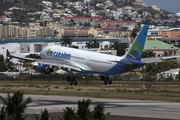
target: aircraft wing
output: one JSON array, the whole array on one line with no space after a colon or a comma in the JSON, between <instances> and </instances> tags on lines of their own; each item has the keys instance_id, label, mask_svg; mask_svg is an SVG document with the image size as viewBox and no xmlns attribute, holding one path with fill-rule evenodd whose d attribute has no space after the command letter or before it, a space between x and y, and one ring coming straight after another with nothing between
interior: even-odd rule
<instances>
[{"instance_id":1,"label":"aircraft wing","mask_svg":"<svg viewBox=\"0 0 180 120\"><path fill-rule=\"evenodd\" d=\"M160 57L146 58L142 58L141 61L147 64L154 63L165 62L172 61L174 60L168 60L166 59L179 58L180 56L180 55L176 55L172 56L164 56ZM175 59L174 61L176 61Z\"/></svg>"},{"instance_id":2,"label":"aircraft wing","mask_svg":"<svg viewBox=\"0 0 180 120\"><path fill-rule=\"evenodd\" d=\"M23 55L19 54L10 54L7 50L7 56L10 57L19 59L28 60L33 62L37 62L39 64L45 64L53 66L68 68L81 72L79 71L83 71L81 70L84 69L86 70L87 69L86 66L80 64L74 63L76 62L66 61L60 61L52 60L38 59L28 58Z\"/></svg>"}]
</instances>

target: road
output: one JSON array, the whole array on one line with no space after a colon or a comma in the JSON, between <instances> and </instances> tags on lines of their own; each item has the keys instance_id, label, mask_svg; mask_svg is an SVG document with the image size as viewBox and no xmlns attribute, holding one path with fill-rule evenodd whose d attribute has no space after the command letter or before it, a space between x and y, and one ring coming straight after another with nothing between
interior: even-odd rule
<instances>
[{"instance_id":1,"label":"road","mask_svg":"<svg viewBox=\"0 0 180 120\"><path fill-rule=\"evenodd\" d=\"M60 116L63 117L63 110L66 106L67 107L77 108L77 101L79 100L86 99L90 99L93 101L90 107L91 111L95 105L100 104L104 104L106 109L105 113L110 112L111 114L109 120L118 120L122 119L131 120L180 120L180 103L178 102L159 101L149 100L137 100L121 99L101 98L82 97L72 96L52 95L25 95L24 98L31 97L33 101L28 106L25 112L28 115L26 120L30 120L35 119L34 114L40 115L40 111L45 109L46 108L50 114L51 117L55 115L55 120L60 120L56 117ZM0 93L1 96L6 97L7 95L8 94ZM3 105L1 100L0 103L0 107L4 106Z\"/></svg>"}]
</instances>

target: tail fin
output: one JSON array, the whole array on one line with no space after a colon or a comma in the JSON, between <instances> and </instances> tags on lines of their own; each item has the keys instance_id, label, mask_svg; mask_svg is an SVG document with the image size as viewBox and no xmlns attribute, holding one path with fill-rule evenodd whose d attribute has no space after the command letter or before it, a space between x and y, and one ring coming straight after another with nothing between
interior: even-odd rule
<instances>
[{"instance_id":1,"label":"tail fin","mask_svg":"<svg viewBox=\"0 0 180 120\"><path fill-rule=\"evenodd\" d=\"M132 59L139 60L140 62L144 48L145 43L148 30L149 26L145 25L144 25L138 35L134 41L132 45L129 49L125 57L125 58L130 59Z\"/></svg>"}]
</instances>

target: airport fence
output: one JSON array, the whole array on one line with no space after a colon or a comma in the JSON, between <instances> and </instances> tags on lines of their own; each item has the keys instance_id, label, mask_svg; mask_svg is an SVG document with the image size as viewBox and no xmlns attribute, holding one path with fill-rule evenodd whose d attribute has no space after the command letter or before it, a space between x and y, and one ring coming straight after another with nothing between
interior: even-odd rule
<instances>
[{"instance_id":1,"label":"airport fence","mask_svg":"<svg viewBox=\"0 0 180 120\"><path fill-rule=\"evenodd\" d=\"M37 81L62 81L66 80L66 77L70 74L52 74L48 75L42 74L33 75L25 74L21 74L18 76L10 76L2 74L0 74L0 78L1 82L3 80L30 80L34 81L32 80ZM92 75L84 74L86 75L82 74L75 74L74 76L76 79L77 80L83 81L86 80L92 81L96 80L94 81L98 80L96 76Z\"/></svg>"},{"instance_id":2,"label":"airport fence","mask_svg":"<svg viewBox=\"0 0 180 120\"><path fill-rule=\"evenodd\" d=\"M14 76L9 76L4 74L0 74L0 79L1 81L6 80L23 80L40 81L62 81L66 80L66 77L70 74L49 74L51 75L39 74L34 75L26 74L21 74ZM161 78L154 76L149 77L140 75L117 75L112 77L111 76L111 80L116 81L180 81L180 79L179 74L175 79L171 77L167 77ZM79 73L78 74L74 74L75 79L79 81L83 81L87 82L92 81L101 81L100 79L100 75L87 74L83 74Z\"/></svg>"}]
</instances>

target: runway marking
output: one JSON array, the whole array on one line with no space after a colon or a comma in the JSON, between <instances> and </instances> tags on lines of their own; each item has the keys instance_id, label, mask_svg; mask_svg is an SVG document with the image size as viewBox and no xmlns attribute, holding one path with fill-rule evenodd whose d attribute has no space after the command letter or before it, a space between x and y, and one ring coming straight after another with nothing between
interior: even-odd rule
<instances>
[{"instance_id":1,"label":"runway marking","mask_svg":"<svg viewBox=\"0 0 180 120\"><path fill-rule=\"evenodd\" d=\"M41 113L41 112L35 108L33 106L32 108L38 112L40 115ZM48 119L51 120L51 118Z\"/></svg>"},{"instance_id":2,"label":"runway marking","mask_svg":"<svg viewBox=\"0 0 180 120\"><path fill-rule=\"evenodd\" d=\"M41 113L41 112L35 108L33 106L32 108L38 112L40 115Z\"/></svg>"}]
</instances>

